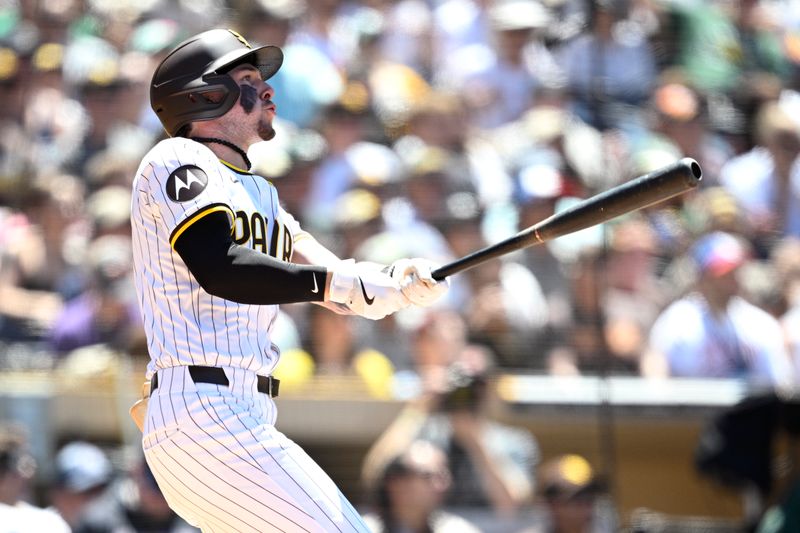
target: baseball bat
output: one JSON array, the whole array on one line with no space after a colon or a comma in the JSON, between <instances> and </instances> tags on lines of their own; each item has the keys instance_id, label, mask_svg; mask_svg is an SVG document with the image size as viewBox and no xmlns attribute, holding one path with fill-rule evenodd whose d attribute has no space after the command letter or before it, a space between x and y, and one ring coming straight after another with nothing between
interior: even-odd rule
<instances>
[{"instance_id":1,"label":"baseball bat","mask_svg":"<svg viewBox=\"0 0 800 533\"><path fill-rule=\"evenodd\" d=\"M495 244L483 248L436 269L432 273L433 279L440 280L478 265L486 261L514 251L545 242L607 221L618 216L661 202L697 187L702 178L702 170L697 162L689 157L680 160L579 202L568 209L553 215Z\"/></svg>"}]
</instances>

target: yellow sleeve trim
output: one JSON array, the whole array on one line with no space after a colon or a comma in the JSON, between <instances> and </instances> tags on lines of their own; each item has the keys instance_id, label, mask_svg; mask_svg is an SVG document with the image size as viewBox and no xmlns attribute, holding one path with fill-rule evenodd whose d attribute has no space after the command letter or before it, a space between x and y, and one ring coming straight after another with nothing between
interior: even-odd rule
<instances>
[{"instance_id":1,"label":"yellow sleeve trim","mask_svg":"<svg viewBox=\"0 0 800 533\"><path fill-rule=\"evenodd\" d=\"M214 205L199 212L182 222L173 234L170 240L170 244L173 249L176 241L185 230L198 220L209 214L216 212L226 212L232 220L235 218L233 212L228 206L220 205ZM233 232L233 226L230 231Z\"/></svg>"}]
</instances>

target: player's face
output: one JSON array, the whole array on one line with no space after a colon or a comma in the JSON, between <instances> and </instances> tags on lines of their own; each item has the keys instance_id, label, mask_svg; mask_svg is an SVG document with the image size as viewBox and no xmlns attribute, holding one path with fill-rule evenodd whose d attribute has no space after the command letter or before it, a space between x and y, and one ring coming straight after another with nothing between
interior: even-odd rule
<instances>
[{"instance_id":1,"label":"player's face","mask_svg":"<svg viewBox=\"0 0 800 533\"><path fill-rule=\"evenodd\" d=\"M240 87L240 94L238 102L228 113L230 126L241 133L250 143L262 140L270 140L276 135L272 124L276 113L276 106L271 100L274 94L274 89L267 83L261 79L261 75L258 69L251 65L242 65L233 69L229 74Z\"/></svg>"}]
</instances>

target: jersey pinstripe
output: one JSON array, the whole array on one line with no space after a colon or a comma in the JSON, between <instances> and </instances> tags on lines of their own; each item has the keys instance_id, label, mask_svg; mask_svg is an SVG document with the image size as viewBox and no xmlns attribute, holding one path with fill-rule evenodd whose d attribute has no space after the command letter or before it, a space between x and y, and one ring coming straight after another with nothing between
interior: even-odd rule
<instances>
[{"instance_id":1,"label":"jersey pinstripe","mask_svg":"<svg viewBox=\"0 0 800 533\"><path fill-rule=\"evenodd\" d=\"M227 212L235 242L290 262L294 240L306 235L294 218L281 208L275 187L263 177L236 169L220 161L212 151L202 144L183 138L172 138L160 142L145 156L134 179L131 212L135 277L151 361L146 375L149 379L157 369L190 364L241 368L266 375L271 373L279 357L278 349L271 341L270 332L277 314L277 306L240 304L211 295L204 291L173 248L174 242L185 229L203 216L216 211Z\"/></svg>"}]
</instances>

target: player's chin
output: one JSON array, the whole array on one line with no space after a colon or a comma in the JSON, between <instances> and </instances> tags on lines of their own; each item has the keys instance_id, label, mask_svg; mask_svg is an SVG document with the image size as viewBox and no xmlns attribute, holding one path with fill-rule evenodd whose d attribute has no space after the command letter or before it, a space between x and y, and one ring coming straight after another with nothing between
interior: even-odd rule
<instances>
[{"instance_id":1,"label":"player's chin","mask_svg":"<svg viewBox=\"0 0 800 533\"><path fill-rule=\"evenodd\" d=\"M276 136L276 132L272 124L265 121L260 121L258 128L258 132L259 136L262 140L266 141L270 140Z\"/></svg>"}]
</instances>

